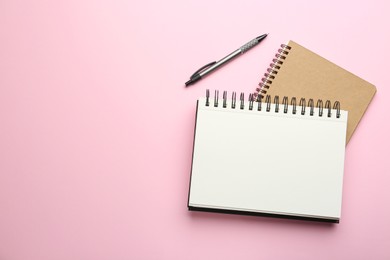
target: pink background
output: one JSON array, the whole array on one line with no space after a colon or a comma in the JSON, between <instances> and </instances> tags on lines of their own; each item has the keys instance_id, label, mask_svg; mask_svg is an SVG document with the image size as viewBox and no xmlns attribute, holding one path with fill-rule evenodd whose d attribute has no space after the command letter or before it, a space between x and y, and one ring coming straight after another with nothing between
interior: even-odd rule
<instances>
[{"instance_id":1,"label":"pink background","mask_svg":"<svg viewBox=\"0 0 390 260\"><path fill-rule=\"evenodd\" d=\"M281 1L253 1L229 3L225 1L111 1L107 0L61 1L38 0L34 1L0 0L0 259L277 259L390 259L390 162L389 158L390 132L389 23L390 4L386 1ZM294 40L376 85L378 92L347 148L346 153L342 219L339 226L289 220L188 212L186 207L191 161L196 99L204 94L206 88L250 93L254 90L280 44ZM220 58L262 33L270 33L269 37L259 46L192 87L184 89L184 83L197 68L206 63Z\"/></svg>"}]
</instances>

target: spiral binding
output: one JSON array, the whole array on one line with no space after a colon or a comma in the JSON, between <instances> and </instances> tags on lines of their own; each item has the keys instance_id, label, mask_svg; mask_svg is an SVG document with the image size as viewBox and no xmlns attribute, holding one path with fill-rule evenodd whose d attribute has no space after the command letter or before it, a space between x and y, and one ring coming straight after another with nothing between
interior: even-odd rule
<instances>
[{"instance_id":1,"label":"spiral binding","mask_svg":"<svg viewBox=\"0 0 390 260\"><path fill-rule=\"evenodd\" d=\"M313 99L309 99L307 103L305 98L301 98L299 102L300 112L297 108L297 101L296 97L292 97L290 103L288 97L284 96L281 105L279 101L279 96L275 95L272 103L271 101L272 99L270 95L266 95L264 103L265 103L265 111L270 113L272 108L271 104L274 104L274 113L288 113L289 107L292 107L292 114L297 114L298 111L302 115L305 115L307 111L310 116L315 116L315 108L318 108L318 116L323 118L324 112L324 108L326 111L326 117L332 117L332 110L336 110L336 118L340 118L341 113L340 110L340 101L335 101L332 109L331 102L328 100L326 101L324 106L321 99L317 100L316 106ZM254 102L258 102L257 107L257 111L262 111L262 98L258 99L255 101L254 94L249 94L248 103L248 110L253 110L255 106L254 107ZM245 109L245 96L243 92L240 93L239 107L240 111ZM219 107L219 91L215 89L213 107ZM227 108L227 100L228 98L227 91L224 91L222 97L222 108ZM232 92L231 101L231 108L234 109L236 108L236 92ZM210 107L210 92L207 88L206 93L206 100L205 105ZM282 107L280 111L280 106Z\"/></svg>"},{"instance_id":2,"label":"spiral binding","mask_svg":"<svg viewBox=\"0 0 390 260\"><path fill-rule=\"evenodd\" d=\"M291 47L287 45L283 44L282 44L280 49L278 49L278 53L275 54L275 57L267 70L268 73L265 73L264 76L256 89L256 92L253 93L253 98L257 100L259 100L263 98L267 92L270 87L270 86L275 78L276 73L277 74L285 60L291 49Z\"/></svg>"}]
</instances>

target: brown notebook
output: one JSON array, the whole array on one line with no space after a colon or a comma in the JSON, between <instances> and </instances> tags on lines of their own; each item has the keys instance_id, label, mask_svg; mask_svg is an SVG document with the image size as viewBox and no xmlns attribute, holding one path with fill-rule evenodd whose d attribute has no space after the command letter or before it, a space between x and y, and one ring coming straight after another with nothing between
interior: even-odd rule
<instances>
[{"instance_id":1,"label":"brown notebook","mask_svg":"<svg viewBox=\"0 0 390 260\"><path fill-rule=\"evenodd\" d=\"M376 92L375 86L305 48L290 40L288 45L282 45L271 65L255 92L255 96L262 98L267 95L273 96L277 95L282 98L285 96L295 96L299 100L301 97L310 98L314 100L321 99L325 103L326 100L335 101L340 101L341 109L349 111L347 129L347 141L348 143L360 120Z\"/></svg>"}]
</instances>

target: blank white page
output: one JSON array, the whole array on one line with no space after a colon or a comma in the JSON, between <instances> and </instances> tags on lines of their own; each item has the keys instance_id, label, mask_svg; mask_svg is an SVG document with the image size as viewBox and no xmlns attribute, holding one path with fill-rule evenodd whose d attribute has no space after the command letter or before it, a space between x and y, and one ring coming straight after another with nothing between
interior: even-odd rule
<instances>
[{"instance_id":1,"label":"blank white page","mask_svg":"<svg viewBox=\"0 0 390 260\"><path fill-rule=\"evenodd\" d=\"M244 109L240 109L239 100L235 109L231 108L231 103L227 101L227 108L223 108L221 100L218 107L214 107L214 102L210 99L210 105L206 106L206 99L202 98L198 102L190 189L188 206L205 209L232 210L328 219L335 220L340 219L347 118L347 111L340 110L341 116L336 119L336 110L331 110L331 117L327 117L328 109L324 108L322 117L319 116L319 109L315 108L312 117L306 107L305 115L301 115L301 107L297 106L297 114L292 113L292 106L288 106L288 113L283 112L284 105L280 104L278 114L273 103L268 113L264 102L259 112L255 101L253 110L248 110L249 103L245 102Z\"/></svg>"}]
</instances>

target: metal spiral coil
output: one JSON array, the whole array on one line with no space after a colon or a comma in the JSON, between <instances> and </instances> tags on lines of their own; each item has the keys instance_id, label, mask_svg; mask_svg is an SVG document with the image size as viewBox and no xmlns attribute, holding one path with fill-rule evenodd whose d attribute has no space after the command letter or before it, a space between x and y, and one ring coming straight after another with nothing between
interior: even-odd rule
<instances>
[{"instance_id":1,"label":"metal spiral coil","mask_svg":"<svg viewBox=\"0 0 390 260\"><path fill-rule=\"evenodd\" d=\"M329 100L327 100L325 104L325 109L328 109L328 113L327 116L330 117L331 117L331 104Z\"/></svg>"},{"instance_id":2,"label":"metal spiral coil","mask_svg":"<svg viewBox=\"0 0 390 260\"><path fill-rule=\"evenodd\" d=\"M289 108L293 108L291 113L294 115L297 114L298 108L301 115L305 115L308 110L308 115L313 116L318 113L318 117L323 117L324 113L324 109L327 110L326 116L331 118L332 114L332 110L336 112L336 118L340 118L341 114L340 101L335 101L332 108L331 102L327 100L324 105L322 100L318 98L316 105L314 105L314 100L310 98L307 103L305 98L301 98L299 101L299 105L297 107L297 101L296 97L292 97L289 105L289 97L284 96L281 103L278 95L274 96L273 101L270 95L266 95L264 100L266 112L283 113L287 115ZM239 107L237 109L244 110L246 109L246 104L248 104L247 110L254 111L254 102L257 102L257 111L262 111L262 99L255 100L253 93L249 94L248 103L245 102L245 94L241 92L240 94ZM213 107L220 107L219 98L219 91L215 90L214 94ZM222 108L227 108L228 100L228 95L227 91L223 91L222 100ZM231 103L231 108L236 110L236 103L237 96L236 92L232 92ZM206 93L206 100L205 105L210 107L210 92L207 88ZM280 106L282 107L280 111Z\"/></svg>"},{"instance_id":3,"label":"metal spiral coil","mask_svg":"<svg viewBox=\"0 0 390 260\"><path fill-rule=\"evenodd\" d=\"M284 106L284 111L283 109L284 113L286 113L288 112L288 97L284 96L282 103Z\"/></svg>"},{"instance_id":4,"label":"metal spiral coil","mask_svg":"<svg viewBox=\"0 0 390 260\"><path fill-rule=\"evenodd\" d=\"M244 109L244 93L241 93L240 96L240 109Z\"/></svg>"},{"instance_id":5,"label":"metal spiral coil","mask_svg":"<svg viewBox=\"0 0 390 260\"><path fill-rule=\"evenodd\" d=\"M292 113L295 114L296 114L296 97L293 97L291 101L291 105L293 108Z\"/></svg>"},{"instance_id":6,"label":"metal spiral coil","mask_svg":"<svg viewBox=\"0 0 390 260\"><path fill-rule=\"evenodd\" d=\"M301 106L301 115L305 115L306 103L306 102L305 98L301 98L300 101L299 106Z\"/></svg>"},{"instance_id":7,"label":"metal spiral coil","mask_svg":"<svg viewBox=\"0 0 390 260\"><path fill-rule=\"evenodd\" d=\"M209 101L210 93L208 89L206 91L206 104L204 105L209 106Z\"/></svg>"},{"instance_id":8,"label":"metal spiral coil","mask_svg":"<svg viewBox=\"0 0 390 260\"><path fill-rule=\"evenodd\" d=\"M232 95L232 103L231 107L234 108L235 108L236 104L236 92L233 92Z\"/></svg>"},{"instance_id":9,"label":"metal spiral coil","mask_svg":"<svg viewBox=\"0 0 390 260\"><path fill-rule=\"evenodd\" d=\"M275 108L275 112L278 113L279 111L279 96L275 96L274 99Z\"/></svg>"},{"instance_id":10,"label":"metal spiral coil","mask_svg":"<svg viewBox=\"0 0 390 260\"><path fill-rule=\"evenodd\" d=\"M314 114L314 103L313 99L309 99L308 106L310 109L310 116L313 116Z\"/></svg>"},{"instance_id":11,"label":"metal spiral coil","mask_svg":"<svg viewBox=\"0 0 390 260\"><path fill-rule=\"evenodd\" d=\"M253 93L249 94L248 103L249 101L249 110L253 110L253 105L254 101L253 98L253 94L251 94Z\"/></svg>"},{"instance_id":12,"label":"metal spiral coil","mask_svg":"<svg viewBox=\"0 0 390 260\"><path fill-rule=\"evenodd\" d=\"M333 106L333 109L337 110L336 111L336 117L339 118L340 118L340 105L339 101L336 101Z\"/></svg>"},{"instance_id":13,"label":"metal spiral coil","mask_svg":"<svg viewBox=\"0 0 390 260\"><path fill-rule=\"evenodd\" d=\"M226 108L227 104L227 91L224 91L223 94L223 108Z\"/></svg>"},{"instance_id":14,"label":"metal spiral coil","mask_svg":"<svg viewBox=\"0 0 390 260\"><path fill-rule=\"evenodd\" d=\"M268 95L266 97L265 103L266 101L266 111L269 112L270 112L271 104L271 97L272 96Z\"/></svg>"},{"instance_id":15,"label":"metal spiral coil","mask_svg":"<svg viewBox=\"0 0 390 260\"><path fill-rule=\"evenodd\" d=\"M267 73L264 74L264 76L253 94L253 98L258 101L264 97L267 92L267 91L275 78L276 75L281 68L285 60L291 49L291 47L287 45L283 44L282 43L281 47L275 55L276 58L273 59L272 62L267 69Z\"/></svg>"},{"instance_id":16,"label":"metal spiral coil","mask_svg":"<svg viewBox=\"0 0 390 260\"><path fill-rule=\"evenodd\" d=\"M214 107L218 107L219 92L218 90L215 90L214 101Z\"/></svg>"},{"instance_id":17,"label":"metal spiral coil","mask_svg":"<svg viewBox=\"0 0 390 260\"><path fill-rule=\"evenodd\" d=\"M320 98L317 102L317 103L316 107L319 108L319 116L322 117L323 113L323 103L321 99Z\"/></svg>"}]
</instances>

